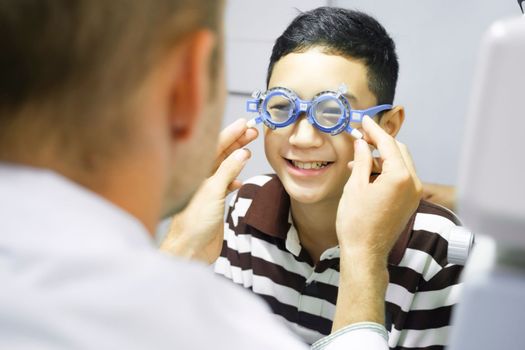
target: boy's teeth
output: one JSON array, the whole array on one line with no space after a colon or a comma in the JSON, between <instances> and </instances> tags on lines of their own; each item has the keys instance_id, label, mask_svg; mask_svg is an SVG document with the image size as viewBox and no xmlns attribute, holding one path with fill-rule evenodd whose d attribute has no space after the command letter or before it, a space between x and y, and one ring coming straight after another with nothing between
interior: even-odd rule
<instances>
[{"instance_id":1,"label":"boy's teeth","mask_svg":"<svg viewBox=\"0 0 525 350\"><path fill-rule=\"evenodd\" d=\"M328 164L328 162L309 162L305 163L297 161L292 161L293 165L298 168L303 169L318 169L326 167Z\"/></svg>"}]
</instances>

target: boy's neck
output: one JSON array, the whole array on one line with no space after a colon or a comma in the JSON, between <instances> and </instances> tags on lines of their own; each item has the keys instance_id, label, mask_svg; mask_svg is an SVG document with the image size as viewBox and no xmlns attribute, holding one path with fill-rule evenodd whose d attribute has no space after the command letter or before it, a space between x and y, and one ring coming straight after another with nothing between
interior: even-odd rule
<instances>
[{"instance_id":1,"label":"boy's neck","mask_svg":"<svg viewBox=\"0 0 525 350\"><path fill-rule=\"evenodd\" d=\"M324 200L326 201L310 204L300 203L291 198L291 211L295 226L302 246L309 254L316 265L319 260L322 253L326 250L339 244L338 243L335 226L337 210L339 200Z\"/></svg>"}]
</instances>

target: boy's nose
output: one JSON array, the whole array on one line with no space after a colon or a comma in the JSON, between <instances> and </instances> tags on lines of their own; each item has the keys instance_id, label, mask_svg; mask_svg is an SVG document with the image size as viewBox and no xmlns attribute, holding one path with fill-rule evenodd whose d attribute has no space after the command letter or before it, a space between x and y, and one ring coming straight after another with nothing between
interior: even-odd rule
<instances>
[{"instance_id":1,"label":"boy's nose","mask_svg":"<svg viewBox=\"0 0 525 350\"><path fill-rule=\"evenodd\" d=\"M321 134L320 136L321 131L317 130L307 119L304 114L297 120L293 127L293 130L289 138L289 142L294 146L302 148L320 147L323 142L323 138Z\"/></svg>"}]
</instances>

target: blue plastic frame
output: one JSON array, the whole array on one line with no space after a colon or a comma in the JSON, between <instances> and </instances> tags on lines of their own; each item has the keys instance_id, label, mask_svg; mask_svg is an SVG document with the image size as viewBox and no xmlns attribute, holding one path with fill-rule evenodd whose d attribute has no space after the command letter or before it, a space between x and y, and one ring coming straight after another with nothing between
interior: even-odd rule
<instances>
[{"instance_id":1,"label":"blue plastic frame","mask_svg":"<svg viewBox=\"0 0 525 350\"><path fill-rule=\"evenodd\" d=\"M332 135L336 135L344 131L351 133L353 129L349 123L360 123L365 115L372 117L378 113L387 110L392 109L393 106L389 104L384 104L376 106L363 110L355 110L351 108L350 104L343 94L332 91L325 91L318 94L311 100L302 100L291 90L281 87L275 87L263 93L254 93L255 97L247 100L246 109L249 112L259 113L254 120L256 124L263 123L271 129L282 128L294 123L302 113L306 113L307 121L321 131ZM343 111L337 123L332 127L326 127L318 123L314 115L314 106L319 103L328 99L336 100ZM267 103L273 97L278 95L283 96L292 102L294 107L286 121L282 123L274 123L266 109Z\"/></svg>"}]
</instances>

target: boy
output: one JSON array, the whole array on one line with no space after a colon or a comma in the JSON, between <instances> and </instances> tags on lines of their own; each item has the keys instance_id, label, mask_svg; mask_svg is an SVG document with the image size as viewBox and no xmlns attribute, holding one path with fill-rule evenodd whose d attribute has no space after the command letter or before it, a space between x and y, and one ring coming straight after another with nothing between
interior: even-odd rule
<instances>
[{"instance_id":1,"label":"boy","mask_svg":"<svg viewBox=\"0 0 525 350\"><path fill-rule=\"evenodd\" d=\"M265 128L265 153L276 175L259 176L246 181L232 202L228 212L222 252L215 265L215 271L250 289L267 301L274 313L282 317L306 342L312 343L331 332L338 291L340 266L338 240L336 233L336 215L343 189L351 173L347 165L354 158L353 137L345 131L333 135L322 131L314 125L323 123L307 118L303 110L290 125L273 129ZM276 41L269 64L267 79L268 90L285 92L277 100L263 101L265 110L277 125L293 114L287 103L295 96L304 101L310 101L323 92L330 91L339 98L343 94L353 110L363 110L393 102L398 72L398 64L393 41L376 20L362 13L338 8L319 8L299 15ZM460 287L457 280L462 267L447 263L447 241L442 232L459 223L454 215L441 207L422 201L391 252L388 261L389 283L385 299L386 315L385 323L389 334L389 346L396 349L411 348L442 349L447 343L452 306L456 303ZM392 137L397 134L404 121L404 107L396 106L376 114L374 118ZM330 109L325 109L326 120L330 120ZM337 91L342 84L346 85L347 91ZM376 207L376 211L388 211L390 208Z\"/></svg>"}]
</instances>

